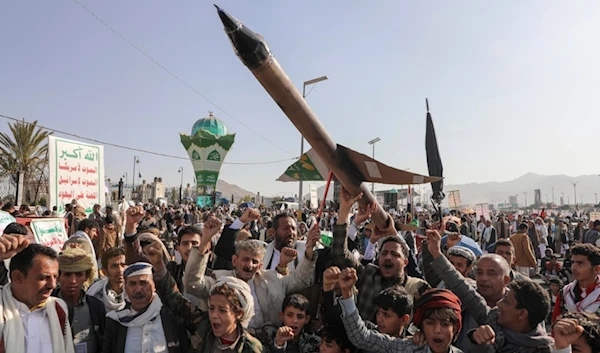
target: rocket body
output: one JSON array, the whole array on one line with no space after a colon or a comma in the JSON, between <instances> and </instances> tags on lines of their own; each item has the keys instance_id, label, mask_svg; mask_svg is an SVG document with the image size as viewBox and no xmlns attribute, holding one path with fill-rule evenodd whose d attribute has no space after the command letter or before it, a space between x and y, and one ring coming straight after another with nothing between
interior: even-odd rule
<instances>
[{"instance_id":1,"label":"rocket body","mask_svg":"<svg viewBox=\"0 0 600 353\"><path fill-rule=\"evenodd\" d=\"M363 197L358 201L362 209L374 202L378 205L372 215L372 220L379 229L385 228L388 223L388 215L376 201L353 164L337 149L337 145L325 129L306 101L274 57L263 38L245 26L240 22L217 7L219 15L225 27L226 32L235 49L238 56L291 121L345 188L353 195L363 193Z\"/></svg>"}]
</instances>

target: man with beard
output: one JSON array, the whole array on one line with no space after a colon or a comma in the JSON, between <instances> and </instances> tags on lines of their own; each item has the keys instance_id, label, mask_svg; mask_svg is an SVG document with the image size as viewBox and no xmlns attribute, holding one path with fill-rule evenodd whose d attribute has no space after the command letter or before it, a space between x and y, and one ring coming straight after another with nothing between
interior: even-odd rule
<instances>
[{"instance_id":1,"label":"man with beard","mask_svg":"<svg viewBox=\"0 0 600 353\"><path fill-rule=\"evenodd\" d=\"M249 328L258 328L268 321L276 325L282 325L278 310L272 308L281 308L283 301L288 294L295 293L311 285L318 253L313 250L320 237L320 230L316 225L309 232L304 260L300 261L296 270L289 275L283 276L275 270L263 270L262 265L265 249L261 242L253 240L245 240L235 244L235 253L232 257L233 270L214 270L211 276L204 275L209 258L208 252L211 240L206 234L215 233L210 229L220 229L221 221L213 217L204 226L204 234L199 248L192 248L186 268L186 275L184 279L184 286L187 294L193 295L201 300L208 300L210 289L219 278L226 276L236 277L248 283L254 300L255 314L249 324ZM286 247L282 247L279 263L285 266L297 257L297 251Z\"/></svg>"},{"instance_id":2,"label":"man with beard","mask_svg":"<svg viewBox=\"0 0 600 353\"><path fill-rule=\"evenodd\" d=\"M304 250L307 246L305 241L297 241L297 223L295 218L285 213L276 215L273 221L273 227L275 232L274 241L268 244L262 267L263 270L273 270L278 268L280 261L281 252L283 248L287 248L296 249L299 255L297 259L290 262L287 266L287 271L293 271L304 256ZM285 272L285 268L281 268L281 272Z\"/></svg>"},{"instance_id":3,"label":"man with beard","mask_svg":"<svg viewBox=\"0 0 600 353\"><path fill-rule=\"evenodd\" d=\"M373 264L363 265L348 249L347 224L348 216L354 203L361 198L362 194L352 197L343 187L340 192L340 204L338 220L333 233L333 241L331 249L331 253L335 263L339 268L351 267L355 268L358 274L358 281L356 286L359 292L357 298L357 304L360 315L364 320L373 321L376 311L374 299L382 290L395 285L402 285L408 293L416 298L430 288L426 281L406 275L405 268L408 263L409 249L404 240L397 234L393 219L389 217L388 229L380 230L375 227L371 236L371 242L380 242L378 261L378 266ZM373 204L371 209L376 208Z\"/></svg>"},{"instance_id":4,"label":"man with beard","mask_svg":"<svg viewBox=\"0 0 600 353\"><path fill-rule=\"evenodd\" d=\"M124 273L125 283L125 289L129 298L129 304L125 309L109 312L106 316L106 327L103 344L103 351L114 353L153 352L167 353L183 353L188 352L188 337L185 327L177 322L177 320L166 306L163 306L161 299L156 293L151 264L138 262L128 266Z\"/></svg>"},{"instance_id":5,"label":"man with beard","mask_svg":"<svg viewBox=\"0 0 600 353\"><path fill-rule=\"evenodd\" d=\"M188 260L191 249L200 245L201 233L200 229L192 226L185 226L180 229L179 236L179 244L178 248L182 258L181 265L174 261L169 261L170 257L164 245L157 236L148 230L138 234L135 233L139 221L144 217L145 213L142 207L132 207L127 210L127 221L125 231L125 241L126 257L127 263L148 261L143 249L154 242L160 242L165 258L166 267L177 283L179 291L183 293L185 292L183 281L185 266ZM204 229L205 237L211 238L221 229ZM196 298L191 295L187 298L196 305L200 305ZM200 306L204 310L208 308Z\"/></svg>"},{"instance_id":6,"label":"man with beard","mask_svg":"<svg viewBox=\"0 0 600 353\"><path fill-rule=\"evenodd\" d=\"M494 254L481 257L477 266L477 290L467 284L463 277L441 253L441 236L437 230L427 230L428 249L434 259L431 265L438 274L445 282L448 288L461 299L465 311L474 318L479 327L473 331L471 326L464 325L460 334L458 347L470 352L470 347L461 342L460 337L466 334L473 345L491 352L549 352L550 346L553 342L541 325L549 311L550 307L548 295L542 287L528 279L515 280L509 283L509 271L507 262L499 256ZM509 290L503 287L508 284ZM497 280L501 276L502 280Z\"/></svg>"}]
</instances>

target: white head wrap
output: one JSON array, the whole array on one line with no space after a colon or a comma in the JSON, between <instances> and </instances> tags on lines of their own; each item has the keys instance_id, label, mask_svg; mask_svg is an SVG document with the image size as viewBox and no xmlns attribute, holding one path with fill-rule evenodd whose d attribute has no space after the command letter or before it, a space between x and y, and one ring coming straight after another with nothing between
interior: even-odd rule
<instances>
[{"instance_id":1,"label":"white head wrap","mask_svg":"<svg viewBox=\"0 0 600 353\"><path fill-rule=\"evenodd\" d=\"M152 265L148 263L144 262L138 262L128 266L125 270L123 274L123 276L125 279L131 276L146 275L151 275L152 277Z\"/></svg>"},{"instance_id":2,"label":"white head wrap","mask_svg":"<svg viewBox=\"0 0 600 353\"><path fill-rule=\"evenodd\" d=\"M254 314L254 300L251 293L250 289L247 283L237 278L229 276L224 276L219 278L215 284L211 287L210 291L211 296L215 288L224 285L234 290L239 300L244 311L242 318L240 320L242 326L246 329Z\"/></svg>"}]
</instances>

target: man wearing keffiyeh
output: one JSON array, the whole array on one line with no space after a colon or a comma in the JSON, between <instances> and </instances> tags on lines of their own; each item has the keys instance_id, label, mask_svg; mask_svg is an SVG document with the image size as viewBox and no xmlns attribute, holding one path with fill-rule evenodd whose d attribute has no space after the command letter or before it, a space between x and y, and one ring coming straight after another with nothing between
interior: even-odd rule
<instances>
[{"instance_id":1,"label":"man wearing keffiyeh","mask_svg":"<svg viewBox=\"0 0 600 353\"><path fill-rule=\"evenodd\" d=\"M125 287L129 300L128 305L123 310L108 312L107 317L103 348L103 352L127 353L140 351L159 353L172 353L187 352L188 344L187 336L184 328L176 323L175 319L168 309L164 307L160 298L156 293L152 273L152 264L139 262L130 265L124 272Z\"/></svg>"}]
</instances>

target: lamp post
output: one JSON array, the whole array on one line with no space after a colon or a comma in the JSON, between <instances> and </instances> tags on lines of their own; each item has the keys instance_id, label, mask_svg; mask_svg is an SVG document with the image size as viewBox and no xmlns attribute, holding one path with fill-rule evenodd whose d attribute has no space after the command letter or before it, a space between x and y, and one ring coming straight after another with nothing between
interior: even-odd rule
<instances>
[{"instance_id":1,"label":"lamp post","mask_svg":"<svg viewBox=\"0 0 600 353\"><path fill-rule=\"evenodd\" d=\"M575 205L577 208L577 198L576 187L579 182L579 181L575 182L570 182L573 184L574 188L574 199Z\"/></svg>"},{"instance_id":2,"label":"lamp post","mask_svg":"<svg viewBox=\"0 0 600 353\"><path fill-rule=\"evenodd\" d=\"M381 139L378 137L372 140L368 141L368 144L372 145L372 149L373 159L375 159L375 143L379 142ZM372 184L372 188L371 192L374 193L374 181Z\"/></svg>"},{"instance_id":3,"label":"lamp post","mask_svg":"<svg viewBox=\"0 0 600 353\"><path fill-rule=\"evenodd\" d=\"M180 167L177 172L181 174L181 179L179 193L179 203L182 204L182 195L183 177L183 167Z\"/></svg>"},{"instance_id":4,"label":"lamp post","mask_svg":"<svg viewBox=\"0 0 600 353\"><path fill-rule=\"evenodd\" d=\"M322 77L315 78L304 82L303 85L303 91L302 95L304 99L305 99L307 95L306 91L306 87L312 85L316 84L323 81L328 80L328 76L320 76ZM303 206L303 181L299 179L299 192L298 194L299 206L302 210ZM301 136L301 145L300 156L302 156L304 152L304 138L305 137Z\"/></svg>"},{"instance_id":5,"label":"lamp post","mask_svg":"<svg viewBox=\"0 0 600 353\"><path fill-rule=\"evenodd\" d=\"M125 172L122 177L125 179L125 185L127 185L128 174L129 173Z\"/></svg>"},{"instance_id":6,"label":"lamp post","mask_svg":"<svg viewBox=\"0 0 600 353\"><path fill-rule=\"evenodd\" d=\"M135 191L135 181L136 169L136 165L139 165L139 158L138 156L134 156L133 170L132 181L132 199L133 199Z\"/></svg>"}]
</instances>

